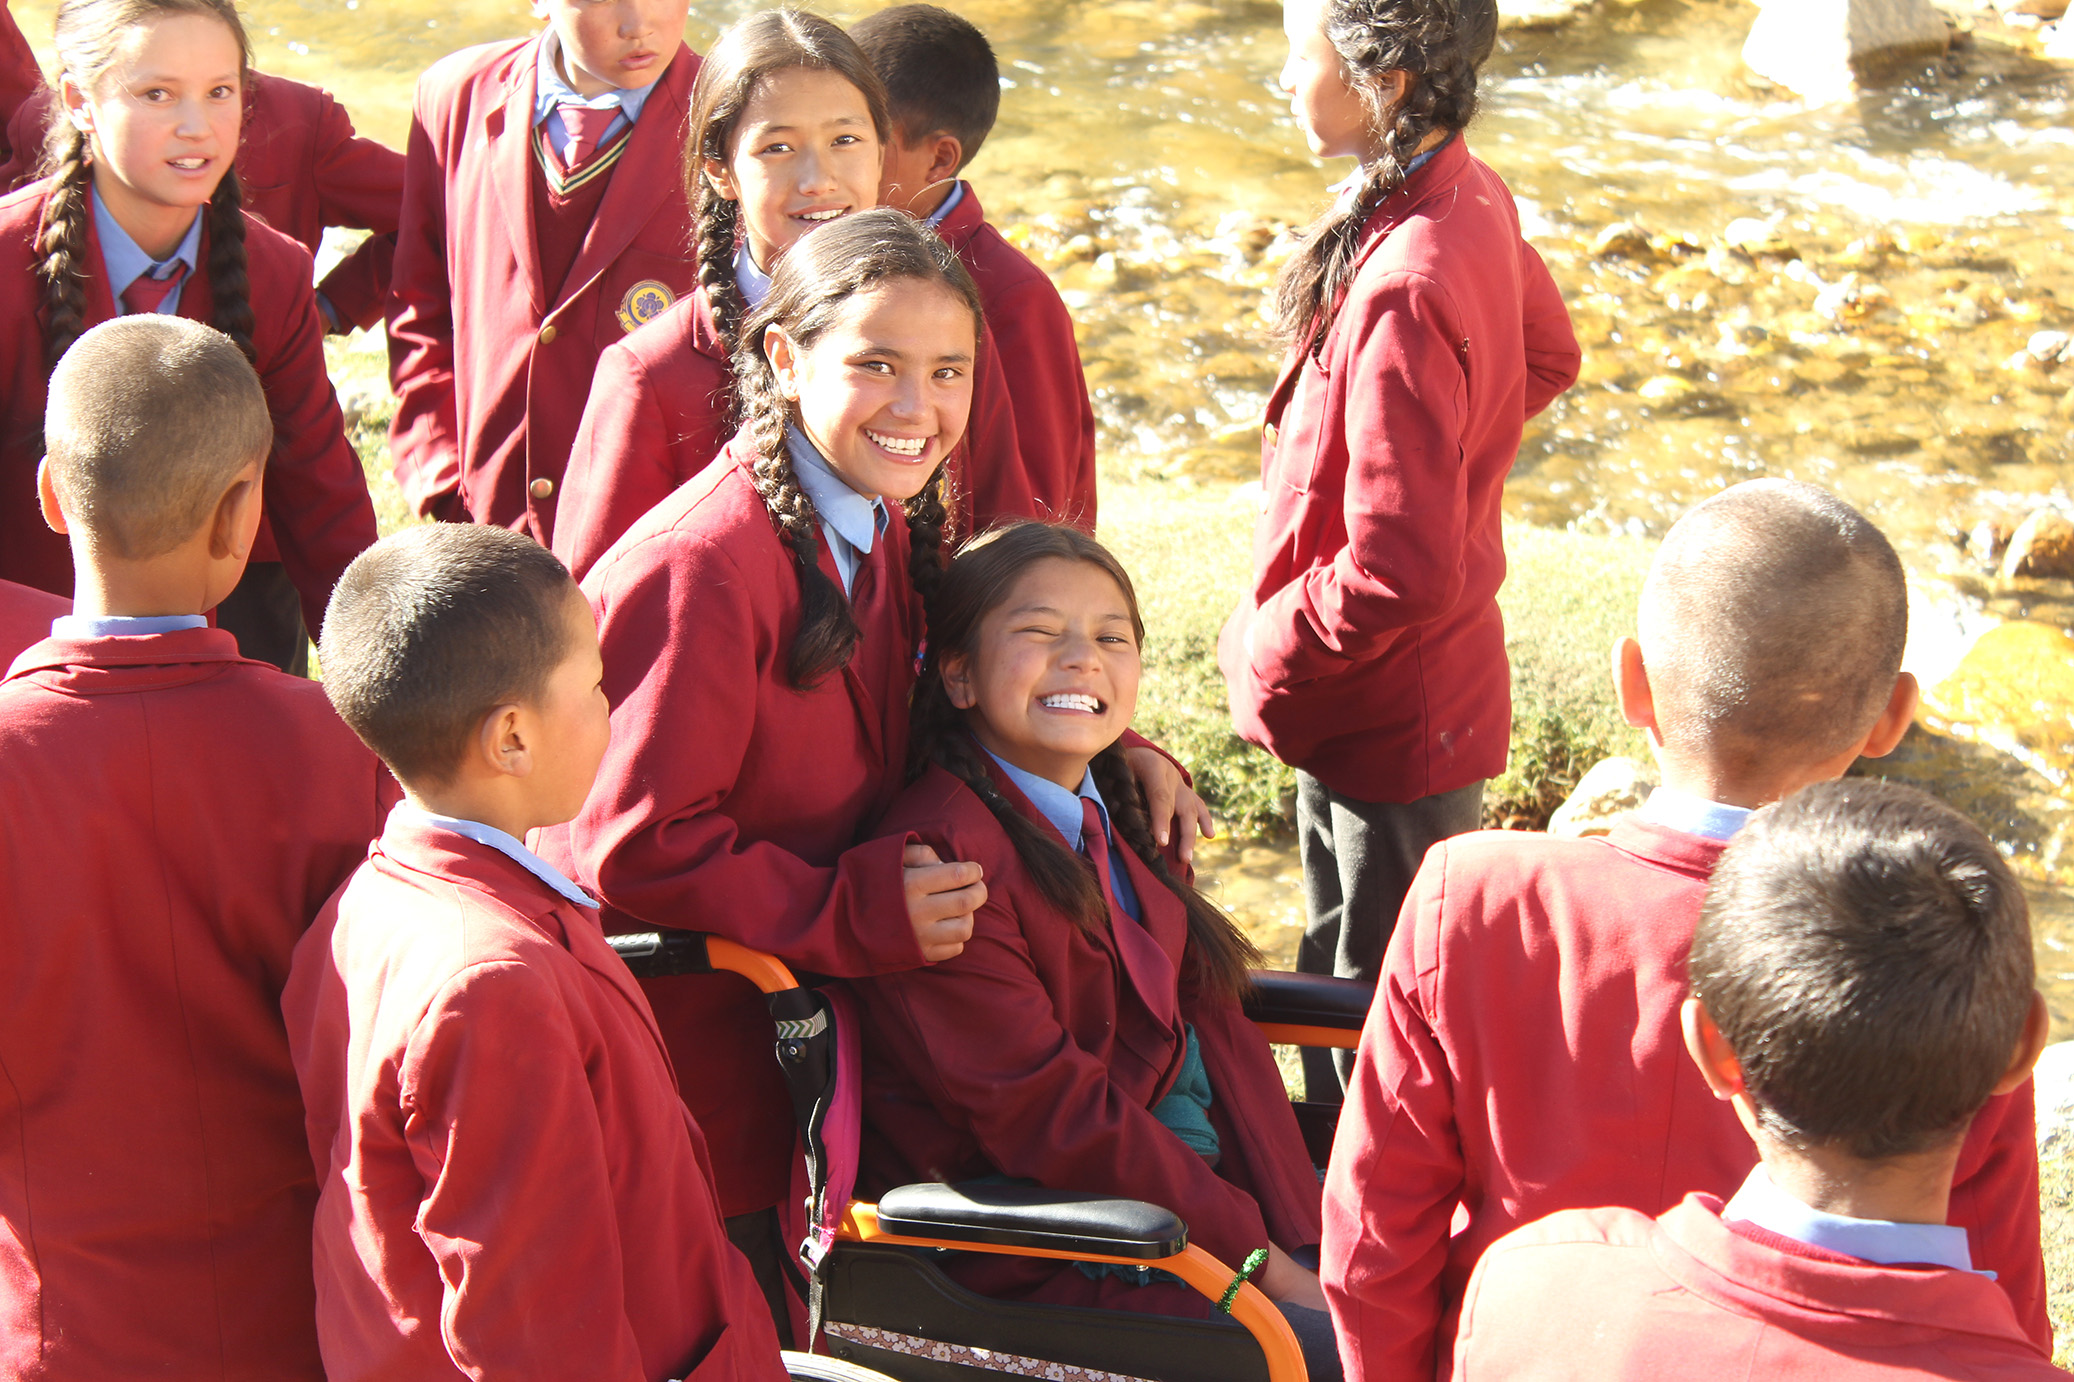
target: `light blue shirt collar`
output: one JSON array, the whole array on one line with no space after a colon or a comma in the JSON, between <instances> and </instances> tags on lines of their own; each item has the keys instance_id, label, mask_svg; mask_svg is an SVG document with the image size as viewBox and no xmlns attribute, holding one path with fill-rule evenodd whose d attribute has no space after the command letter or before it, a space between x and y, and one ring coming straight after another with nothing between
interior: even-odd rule
<instances>
[{"instance_id":1,"label":"light blue shirt collar","mask_svg":"<svg viewBox=\"0 0 2074 1382\"><path fill-rule=\"evenodd\" d=\"M1722 1213L1723 1222L1743 1222L1816 1248L1883 1265L1928 1264L1973 1272L1966 1230L1952 1226L1858 1219L1813 1209L1774 1185L1762 1165L1754 1169Z\"/></svg>"},{"instance_id":2,"label":"light blue shirt collar","mask_svg":"<svg viewBox=\"0 0 2074 1382\"><path fill-rule=\"evenodd\" d=\"M1350 197L1361 187L1368 173L1368 165L1357 165L1351 174L1327 189L1336 199ZM1415 156L1405 168L1405 176L1407 180L1427 164L1458 135L1452 132L1441 143L1426 151Z\"/></svg>"},{"instance_id":3,"label":"light blue shirt collar","mask_svg":"<svg viewBox=\"0 0 2074 1382\"><path fill-rule=\"evenodd\" d=\"M1019 768L987 750L989 756L1075 850L1083 848L1084 813L1080 803L1083 799L1093 801L1098 809L1106 833L1109 828L1108 809L1094 781L1091 769L1085 770L1078 791L1070 792L1055 782Z\"/></svg>"},{"instance_id":4,"label":"light blue shirt collar","mask_svg":"<svg viewBox=\"0 0 2074 1382\"><path fill-rule=\"evenodd\" d=\"M208 620L203 615L153 616L82 616L70 614L53 619L50 637L67 640L88 640L113 637L154 635L208 627Z\"/></svg>"},{"instance_id":5,"label":"light blue shirt collar","mask_svg":"<svg viewBox=\"0 0 2074 1382\"><path fill-rule=\"evenodd\" d=\"M882 533L891 519L881 499L862 495L841 479L797 426L787 426L787 445L798 481L820 517L822 531L835 558L845 593L850 593L861 557L873 551L877 534Z\"/></svg>"},{"instance_id":6,"label":"light blue shirt collar","mask_svg":"<svg viewBox=\"0 0 2074 1382\"><path fill-rule=\"evenodd\" d=\"M1746 823L1753 813L1750 809L1716 802L1665 786L1659 786L1653 790L1643 804L1640 814L1645 821L1710 840L1723 841L1731 839Z\"/></svg>"},{"instance_id":7,"label":"light blue shirt collar","mask_svg":"<svg viewBox=\"0 0 2074 1382\"><path fill-rule=\"evenodd\" d=\"M581 907L598 908L600 904L552 865L531 851L520 841L506 832L483 823L433 814L404 801L392 808L392 817L427 825L453 832L497 850L514 860L565 899Z\"/></svg>"},{"instance_id":8,"label":"light blue shirt collar","mask_svg":"<svg viewBox=\"0 0 2074 1382\"><path fill-rule=\"evenodd\" d=\"M186 234L171 256L163 261L154 261L120 225L106 207L97 191L91 193L96 233L111 294L120 313L122 293L139 277L149 273L158 278L164 278L174 262L185 263L189 278L197 271L202 214L199 208ZM157 310L165 314L176 313L184 281L169 292Z\"/></svg>"},{"instance_id":9,"label":"light blue shirt collar","mask_svg":"<svg viewBox=\"0 0 2074 1382\"><path fill-rule=\"evenodd\" d=\"M734 268L737 287L750 311L759 307L770 291L772 278L756 266L745 238L736 248Z\"/></svg>"},{"instance_id":10,"label":"light blue shirt collar","mask_svg":"<svg viewBox=\"0 0 2074 1382\"><path fill-rule=\"evenodd\" d=\"M944 201L926 220L926 224L935 229L956 210L966 196L966 184L960 179L953 186L951 191Z\"/></svg>"},{"instance_id":11,"label":"light blue shirt collar","mask_svg":"<svg viewBox=\"0 0 2074 1382\"><path fill-rule=\"evenodd\" d=\"M558 36L551 27L543 34L537 66L536 95L534 125L546 121L558 106L565 104L597 109L618 108L628 123L637 121L646 101L655 89L655 81L639 88L615 88L593 97L583 97L559 73L560 44ZM551 137L557 132L550 128Z\"/></svg>"}]
</instances>

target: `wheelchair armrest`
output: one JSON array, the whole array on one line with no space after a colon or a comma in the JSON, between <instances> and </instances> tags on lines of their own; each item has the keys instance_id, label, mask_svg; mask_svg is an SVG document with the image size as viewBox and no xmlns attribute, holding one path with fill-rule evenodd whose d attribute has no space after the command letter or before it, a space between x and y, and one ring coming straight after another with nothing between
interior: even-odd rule
<instances>
[{"instance_id":1,"label":"wheelchair armrest","mask_svg":"<svg viewBox=\"0 0 2074 1382\"><path fill-rule=\"evenodd\" d=\"M1375 985L1366 982L1329 976L1283 971L1255 970L1248 973L1253 986L1244 1003L1245 1015L1257 1023L1360 1031L1374 999Z\"/></svg>"},{"instance_id":2,"label":"wheelchair armrest","mask_svg":"<svg viewBox=\"0 0 2074 1382\"><path fill-rule=\"evenodd\" d=\"M704 974L714 972L707 950L707 935L700 933L672 930L664 930L608 936L607 941L636 977L651 978L685 974Z\"/></svg>"},{"instance_id":3,"label":"wheelchair armrest","mask_svg":"<svg viewBox=\"0 0 2074 1382\"><path fill-rule=\"evenodd\" d=\"M1187 1226L1170 1211L1139 1201L1020 1185L923 1183L892 1188L881 1197L876 1208L880 1230L905 1237L1069 1251L1150 1261L1175 1256L1187 1246Z\"/></svg>"}]
</instances>

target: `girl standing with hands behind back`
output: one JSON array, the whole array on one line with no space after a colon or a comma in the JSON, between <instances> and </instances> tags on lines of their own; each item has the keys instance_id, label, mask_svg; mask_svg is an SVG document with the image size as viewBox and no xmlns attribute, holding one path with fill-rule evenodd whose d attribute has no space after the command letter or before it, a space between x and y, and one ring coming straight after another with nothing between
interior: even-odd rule
<instances>
[{"instance_id":1,"label":"girl standing with hands behind back","mask_svg":"<svg viewBox=\"0 0 2074 1382\"><path fill-rule=\"evenodd\" d=\"M1299 969L1373 980L1410 880L1432 842L1478 827L1483 782L1504 768L1510 729L1509 670L1496 595L1505 573L1500 501L1525 423L1574 381L1580 357L1564 304L1539 255L1522 239L1514 200L1497 174L1470 154L1463 131L1477 110L1477 72L1496 40L1495 0L1284 0L1290 55L1279 80L1314 155L1358 158L1361 166L1285 268L1276 296L1277 327L1290 348L1265 415L1262 514L1255 531L1254 584L1225 628L1218 653L1239 732L1298 769L1298 828L1309 916ZM1333 1077L1323 1052L1305 1052L1312 1087Z\"/></svg>"}]
</instances>

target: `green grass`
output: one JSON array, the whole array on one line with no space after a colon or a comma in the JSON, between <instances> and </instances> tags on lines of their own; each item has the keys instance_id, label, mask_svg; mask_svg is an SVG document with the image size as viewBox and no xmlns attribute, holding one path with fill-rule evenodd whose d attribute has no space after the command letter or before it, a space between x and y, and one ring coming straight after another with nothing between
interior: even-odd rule
<instances>
[{"instance_id":1,"label":"green grass","mask_svg":"<svg viewBox=\"0 0 2074 1382\"><path fill-rule=\"evenodd\" d=\"M2054 1363L2064 1368L2074 1366L2074 1273L2074 1148L2063 1135L2058 1145L2041 1157L2041 1232L2048 1290L2048 1312L2055 1329Z\"/></svg>"},{"instance_id":2,"label":"green grass","mask_svg":"<svg viewBox=\"0 0 2074 1382\"><path fill-rule=\"evenodd\" d=\"M1293 825L1294 773L1234 733L1214 655L1217 633L1250 581L1253 504L1228 492L1149 481L1133 485L1110 483L1102 495L1101 534L1134 576L1147 627L1145 674L1135 726L1190 765L1198 788L1227 825L1240 835L1274 836ZM1501 596L1513 669L1514 729L1509 769L1486 790L1486 823L1538 830L1588 767L1605 756L1646 754L1642 737L1621 722L1609 686L1610 646L1628 631L1653 544L1637 539L1512 526L1506 534L1512 568Z\"/></svg>"},{"instance_id":3,"label":"green grass","mask_svg":"<svg viewBox=\"0 0 2074 1382\"><path fill-rule=\"evenodd\" d=\"M379 330L328 338L325 344L327 364L334 388L343 399L359 395L370 405L348 423L347 435L361 462L375 508L379 534L386 535L417 521L390 472L387 429L396 407L388 391L385 335Z\"/></svg>"}]
</instances>

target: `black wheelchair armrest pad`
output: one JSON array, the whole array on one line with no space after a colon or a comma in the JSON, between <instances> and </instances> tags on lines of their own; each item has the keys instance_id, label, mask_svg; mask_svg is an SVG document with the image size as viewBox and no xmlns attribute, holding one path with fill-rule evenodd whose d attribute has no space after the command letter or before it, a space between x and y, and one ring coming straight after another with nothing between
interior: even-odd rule
<instances>
[{"instance_id":1,"label":"black wheelchair armrest pad","mask_svg":"<svg viewBox=\"0 0 2074 1382\"><path fill-rule=\"evenodd\" d=\"M1358 1031L1363 1026L1376 991L1373 983L1329 976L1282 971L1254 970L1249 975L1253 986L1244 1003L1245 1014L1254 1021Z\"/></svg>"},{"instance_id":2,"label":"black wheelchair armrest pad","mask_svg":"<svg viewBox=\"0 0 2074 1382\"><path fill-rule=\"evenodd\" d=\"M674 930L661 930L608 936L607 941L636 977L650 978L686 974L712 973L704 934Z\"/></svg>"},{"instance_id":3,"label":"black wheelchair armrest pad","mask_svg":"<svg viewBox=\"0 0 2074 1382\"><path fill-rule=\"evenodd\" d=\"M889 1189L878 1201L878 1222L882 1231L905 1236L964 1242L1050 1249L1153 1261L1178 1254L1187 1246L1187 1226L1169 1210L1139 1201L1025 1185L921 1183Z\"/></svg>"}]
</instances>

